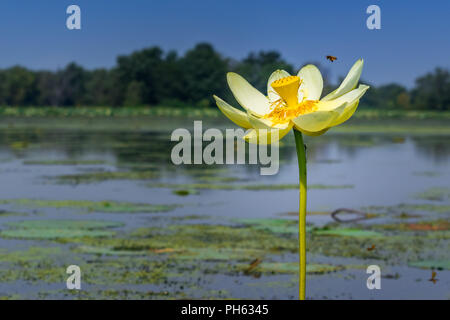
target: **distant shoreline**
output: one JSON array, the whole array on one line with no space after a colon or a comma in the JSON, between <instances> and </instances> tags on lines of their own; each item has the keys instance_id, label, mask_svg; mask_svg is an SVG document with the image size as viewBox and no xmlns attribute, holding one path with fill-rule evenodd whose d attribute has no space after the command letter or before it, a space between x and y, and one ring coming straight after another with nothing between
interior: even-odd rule
<instances>
[{"instance_id":1,"label":"distant shoreline","mask_svg":"<svg viewBox=\"0 0 450 320\"><path fill-rule=\"evenodd\" d=\"M0 107L0 122L2 118L37 118L41 117L56 118L76 117L87 118L123 118L146 117L156 117L160 116L165 117L184 117L201 119L202 118L214 118L222 116L220 111L216 108L181 107L153 106L145 107ZM352 118L363 120L379 120L383 119L402 120L432 120L450 121L450 111L402 110L387 110L365 109L359 108Z\"/></svg>"},{"instance_id":2,"label":"distant shoreline","mask_svg":"<svg viewBox=\"0 0 450 320\"><path fill-rule=\"evenodd\" d=\"M163 132L170 132L177 128L192 129L194 120L203 120L204 128L211 127L224 129L234 126L215 108L194 108L190 107L182 108L156 106L154 107L120 107L116 108L98 107L75 107L71 108L43 107L0 107L0 133L7 131L53 130L58 131L92 131ZM342 125L330 130L327 134L386 134L419 135L450 135L450 112L386 110L372 110L358 110L352 118Z\"/></svg>"}]
</instances>

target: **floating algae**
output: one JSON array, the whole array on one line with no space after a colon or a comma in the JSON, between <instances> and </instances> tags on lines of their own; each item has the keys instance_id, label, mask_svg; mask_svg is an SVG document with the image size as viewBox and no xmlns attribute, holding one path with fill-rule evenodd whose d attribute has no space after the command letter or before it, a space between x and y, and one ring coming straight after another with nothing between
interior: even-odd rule
<instances>
[{"instance_id":1,"label":"floating algae","mask_svg":"<svg viewBox=\"0 0 450 320\"><path fill-rule=\"evenodd\" d=\"M196 195L200 193L195 189L176 189L178 190L173 190L172 193L176 195L181 196Z\"/></svg>"},{"instance_id":2,"label":"floating algae","mask_svg":"<svg viewBox=\"0 0 450 320\"><path fill-rule=\"evenodd\" d=\"M120 222L111 221L97 220L27 220L25 221L15 222L11 222L6 225L17 228L28 229L81 229L88 230L120 227L124 224Z\"/></svg>"},{"instance_id":3,"label":"floating algae","mask_svg":"<svg viewBox=\"0 0 450 320\"><path fill-rule=\"evenodd\" d=\"M0 232L0 236L8 238L31 239L52 239L67 238L90 237L110 237L115 235L115 232L110 231L96 230L70 229L66 230L62 229L14 229L12 230L5 230Z\"/></svg>"},{"instance_id":4,"label":"floating algae","mask_svg":"<svg viewBox=\"0 0 450 320\"><path fill-rule=\"evenodd\" d=\"M0 204L12 204L20 206L31 207L70 208L80 210L86 212L120 213L146 213L167 212L173 210L180 205L165 205L161 204L157 205L149 204L125 202L105 201L69 200L49 200L27 199L7 199L5 200L0 200Z\"/></svg>"},{"instance_id":5,"label":"floating algae","mask_svg":"<svg viewBox=\"0 0 450 320\"><path fill-rule=\"evenodd\" d=\"M446 231L450 230L450 222L447 220L438 219L440 220L427 221L423 221L412 223L402 223L381 225L375 227L387 230L413 231Z\"/></svg>"},{"instance_id":6,"label":"floating algae","mask_svg":"<svg viewBox=\"0 0 450 320\"><path fill-rule=\"evenodd\" d=\"M254 272L257 272L273 274L285 273L288 274L297 274L299 270L299 266L298 262L263 262L254 269ZM326 264L308 264L305 271L309 274L323 274L327 273L334 272L344 269L342 266L337 266Z\"/></svg>"},{"instance_id":7,"label":"floating algae","mask_svg":"<svg viewBox=\"0 0 450 320\"><path fill-rule=\"evenodd\" d=\"M86 220L82 221L78 220L27 220L29 221L14 222L8 223L8 226L12 227L12 229L4 230L0 232L0 236L9 238L32 239L54 239L69 238L92 237L112 237L116 232L104 230L104 229L122 226L123 224L121 223L105 221L94 221Z\"/></svg>"},{"instance_id":8,"label":"floating algae","mask_svg":"<svg viewBox=\"0 0 450 320\"><path fill-rule=\"evenodd\" d=\"M404 214L409 212L420 213L450 213L450 205L425 204L401 204L393 206L371 206L364 209L392 214L393 213Z\"/></svg>"},{"instance_id":9,"label":"floating algae","mask_svg":"<svg viewBox=\"0 0 450 320\"><path fill-rule=\"evenodd\" d=\"M285 233L289 234L290 233L298 233L298 222L294 220L282 219L260 219L257 218L253 219L235 219L234 221L239 222L237 223L242 223L251 227L258 230L263 230L274 233L281 233L281 234Z\"/></svg>"},{"instance_id":10,"label":"floating algae","mask_svg":"<svg viewBox=\"0 0 450 320\"><path fill-rule=\"evenodd\" d=\"M203 183L181 184L159 183L154 184L149 184L148 187L155 188L183 189L195 189L226 190L248 190L252 191L275 190L283 190L298 189L298 184L234 184L223 184ZM307 186L310 189L346 189L353 188L353 185L332 185L315 184Z\"/></svg>"},{"instance_id":11,"label":"floating algae","mask_svg":"<svg viewBox=\"0 0 450 320\"><path fill-rule=\"evenodd\" d=\"M69 184L92 183L101 182L109 180L148 180L153 179L159 177L158 173L154 171L108 171L104 172L102 171L100 172L86 173L80 174L76 174L62 175L55 177L49 177L50 180L54 180L60 184Z\"/></svg>"},{"instance_id":12,"label":"floating algae","mask_svg":"<svg viewBox=\"0 0 450 320\"><path fill-rule=\"evenodd\" d=\"M338 229L323 229L313 230L314 234L318 235L333 236L349 237L356 238L374 238L381 237L385 236L381 233L375 231L359 229L345 228L340 228Z\"/></svg>"},{"instance_id":13,"label":"floating algae","mask_svg":"<svg viewBox=\"0 0 450 320\"><path fill-rule=\"evenodd\" d=\"M432 261L434 260L424 260L426 261L422 261L410 262L408 265L412 267L420 268L425 269L429 269L446 270L450 270L450 260Z\"/></svg>"},{"instance_id":14,"label":"floating algae","mask_svg":"<svg viewBox=\"0 0 450 320\"><path fill-rule=\"evenodd\" d=\"M50 165L48 166L55 165L66 165L70 166L77 165L101 165L106 163L105 161L101 160L77 160L67 159L65 160L27 160L22 163L25 165Z\"/></svg>"},{"instance_id":15,"label":"floating algae","mask_svg":"<svg viewBox=\"0 0 450 320\"><path fill-rule=\"evenodd\" d=\"M450 199L450 188L440 187L433 187L421 193L419 193L415 194L415 198L420 199L434 201L442 201Z\"/></svg>"}]
</instances>

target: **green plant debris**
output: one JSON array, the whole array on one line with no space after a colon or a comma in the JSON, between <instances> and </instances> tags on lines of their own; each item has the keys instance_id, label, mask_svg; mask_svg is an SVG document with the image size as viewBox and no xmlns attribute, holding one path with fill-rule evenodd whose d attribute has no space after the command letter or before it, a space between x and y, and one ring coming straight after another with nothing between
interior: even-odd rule
<instances>
[{"instance_id":1,"label":"green plant debris","mask_svg":"<svg viewBox=\"0 0 450 320\"><path fill-rule=\"evenodd\" d=\"M176 195L181 196L195 195L199 194L199 191L195 189L176 189L178 190L173 190L172 193Z\"/></svg>"},{"instance_id":2,"label":"green plant debris","mask_svg":"<svg viewBox=\"0 0 450 320\"><path fill-rule=\"evenodd\" d=\"M115 232L103 230L103 229L117 227L124 225L121 223L107 221L73 220L29 220L25 221L7 223L12 229L0 231L0 236L8 238L35 239L52 239L69 238L92 237L109 237L115 235Z\"/></svg>"},{"instance_id":3,"label":"green plant debris","mask_svg":"<svg viewBox=\"0 0 450 320\"><path fill-rule=\"evenodd\" d=\"M105 172L98 172L78 174L61 175L56 177L51 177L48 179L54 180L58 183L63 184L68 183L72 184L89 183L93 183L105 181L110 180L148 180L157 178L160 175L154 171L107 171Z\"/></svg>"},{"instance_id":4,"label":"green plant debris","mask_svg":"<svg viewBox=\"0 0 450 320\"><path fill-rule=\"evenodd\" d=\"M421 193L419 193L415 194L415 198L420 199L434 201L442 201L450 199L450 188L440 187L433 187Z\"/></svg>"},{"instance_id":5,"label":"green plant debris","mask_svg":"<svg viewBox=\"0 0 450 320\"><path fill-rule=\"evenodd\" d=\"M298 189L298 184L283 184L261 185L239 184L215 184L203 183L181 184L159 183L147 185L152 188L158 188L181 189L197 189L204 190L202 189L219 190L248 190L252 191L269 190L283 190ZM349 189L355 187L352 185L330 185L315 184L307 186L310 189Z\"/></svg>"},{"instance_id":6,"label":"green plant debris","mask_svg":"<svg viewBox=\"0 0 450 320\"><path fill-rule=\"evenodd\" d=\"M242 181L243 179L236 177L231 177L213 176L197 176L196 179L199 180L212 183L213 182L233 182Z\"/></svg>"},{"instance_id":7,"label":"green plant debris","mask_svg":"<svg viewBox=\"0 0 450 320\"><path fill-rule=\"evenodd\" d=\"M412 267L420 268L425 269L429 269L446 270L450 270L450 260L444 260L438 261L427 260L423 261L411 262L408 265Z\"/></svg>"},{"instance_id":8,"label":"green plant debris","mask_svg":"<svg viewBox=\"0 0 450 320\"><path fill-rule=\"evenodd\" d=\"M109 231L98 230L68 229L67 230L61 229L45 229L41 228L39 229L21 229L5 230L0 232L1 237L11 238L30 239L51 239L68 238L91 237L110 237L115 235L115 232Z\"/></svg>"},{"instance_id":9,"label":"green plant debris","mask_svg":"<svg viewBox=\"0 0 450 320\"><path fill-rule=\"evenodd\" d=\"M375 231L358 229L343 228L341 229L323 229L313 230L314 234L318 235L335 236L349 237L366 238L374 238L381 237L385 236L381 233Z\"/></svg>"},{"instance_id":10,"label":"green plant debris","mask_svg":"<svg viewBox=\"0 0 450 320\"><path fill-rule=\"evenodd\" d=\"M25 165L50 165L48 166L55 165L70 165L68 166L75 165L101 165L106 163L105 161L101 160L77 160L67 159L65 160L27 160L22 163Z\"/></svg>"},{"instance_id":11,"label":"green plant debris","mask_svg":"<svg viewBox=\"0 0 450 320\"><path fill-rule=\"evenodd\" d=\"M186 225L171 225L164 229L154 227L137 229L127 238L82 239L80 245L109 249L108 254L114 254L114 251L120 251L119 254L125 254L121 251L135 252L133 254L150 254L156 250L164 250L159 252L172 253L177 258L202 260L209 257L213 260L233 259L238 260L249 260L254 256L249 254L253 252L258 254L295 251L298 241L293 241L293 237L282 237L262 230L250 228L215 225L198 225L188 224Z\"/></svg>"},{"instance_id":12,"label":"green plant debris","mask_svg":"<svg viewBox=\"0 0 450 320\"><path fill-rule=\"evenodd\" d=\"M176 221L193 220L206 219L210 218L210 216L204 215L186 215L182 216L178 216L172 217L170 218L174 221Z\"/></svg>"},{"instance_id":13,"label":"green plant debris","mask_svg":"<svg viewBox=\"0 0 450 320\"><path fill-rule=\"evenodd\" d=\"M428 221L423 221L411 223L402 223L392 224L380 225L374 227L386 230L390 230L413 231L446 231L450 230L450 222L447 220L438 219L440 220Z\"/></svg>"},{"instance_id":14,"label":"green plant debris","mask_svg":"<svg viewBox=\"0 0 450 320\"><path fill-rule=\"evenodd\" d=\"M234 221L248 225L255 229L268 231L274 233L298 233L298 221L285 219L260 219L257 218L253 219L238 219L234 220ZM311 231L310 227L308 231Z\"/></svg>"},{"instance_id":15,"label":"green plant debris","mask_svg":"<svg viewBox=\"0 0 450 320\"><path fill-rule=\"evenodd\" d=\"M298 274L299 268L298 262L263 262L257 266L254 270L254 272L258 272L275 274L280 273L294 274ZM306 271L309 274L323 274L327 273L334 272L344 269L342 266L335 266L327 264L307 264ZM242 268L246 268L243 265Z\"/></svg>"},{"instance_id":16,"label":"green plant debris","mask_svg":"<svg viewBox=\"0 0 450 320\"><path fill-rule=\"evenodd\" d=\"M181 252L177 254L177 259L199 260L208 261L240 261L242 260L247 261L258 257L264 254L264 251L255 249L237 248L192 248Z\"/></svg>"},{"instance_id":17,"label":"green plant debris","mask_svg":"<svg viewBox=\"0 0 450 320\"><path fill-rule=\"evenodd\" d=\"M88 230L120 227L124 225L123 223L119 222L99 220L24 220L26 221L15 222L11 222L6 225L16 228L27 229L77 229Z\"/></svg>"},{"instance_id":18,"label":"green plant debris","mask_svg":"<svg viewBox=\"0 0 450 320\"><path fill-rule=\"evenodd\" d=\"M28 214L26 213L19 212L15 212L4 210L0 210L0 219L1 217L16 216L24 216Z\"/></svg>"},{"instance_id":19,"label":"green plant debris","mask_svg":"<svg viewBox=\"0 0 450 320\"><path fill-rule=\"evenodd\" d=\"M0 204L13 204L18 206L22 206L35 208L38 207L48 207L52 208L65 209L69 208L81 210L87 212L119 213L146 213L167 212L173 210L180 205L164 205L162 204L158 205L126 202L104 201L95 202L97 201L77 200L48 200L26 199L6 199L0 200Z\"/></svg>"},{"instance_id":20,"label":"green plant debris","mask_svg":"<svg viewBox=\"0 0 450 320\"><path fill-rule=\"evenodd\" d=\"M450 213L450 205L425 204L401 204L393 206L371 206L364 209L377 211L387 213L397 213L401 214L404 213L409 214L410 212L417 213Z\"/></svg>"}]
</instances>

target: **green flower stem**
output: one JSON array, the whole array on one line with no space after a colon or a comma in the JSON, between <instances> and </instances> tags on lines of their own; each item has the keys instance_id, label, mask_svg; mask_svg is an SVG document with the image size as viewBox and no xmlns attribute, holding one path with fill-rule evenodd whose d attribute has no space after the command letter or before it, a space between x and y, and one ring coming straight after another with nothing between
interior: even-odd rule
<instances>
[{"instance_id":1,"label":"green flower stem","mask_svg":"<svg viewBox=\"0 0 450 320\"><path fill-rule=\"evenodd\" d=\"M297 153L299 170L300 190L299 213L299 300L305 300L306 268L306 217L307 185L306 156L306 152L302 134L300 131L294 129L295 140Z\"/></svg>"}]
</instances>

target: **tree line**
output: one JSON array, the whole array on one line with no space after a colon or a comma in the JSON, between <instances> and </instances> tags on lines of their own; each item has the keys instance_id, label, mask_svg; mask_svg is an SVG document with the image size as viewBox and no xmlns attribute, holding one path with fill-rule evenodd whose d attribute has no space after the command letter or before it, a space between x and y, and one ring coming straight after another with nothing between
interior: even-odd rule
<instances>
[{"instance_id":1,"label":"tree line","mask_svg":"<svg viewBox=\"0 0 450 320\"><path fill-rule=\"evenodd\" d=\"M151 47L118 57L116 65L109 69L101 69L88 70L74 63L70 63L63 69L55 71L35 71L19 66L0 70L0 106L58 106L62 107L85 106L138 106L159 105L180 107L187 106L209 107L213 105L212 94L216 94L229 100L234 100L227 86L225 75L229 70L240 74L261 91L265 92L267 79L274 69L284 69L293 74L298 69L283 59L277 51L250 53L245 59L239 60L224 57L208 43L200 43L181 56L174 51L164 52L158 47ZM448 69L436 68L435 70L417 78L414 87L410 90L396 83L371 87L360 104L372 108L418 110L450 110L450 75ZM323 73L325 94L333 89L329 81L329 70L315 63Z\"/></svg>"}]
</instances>

